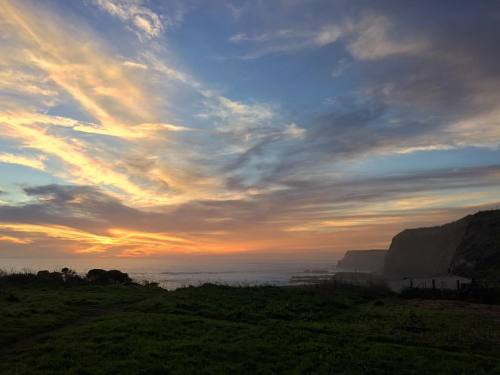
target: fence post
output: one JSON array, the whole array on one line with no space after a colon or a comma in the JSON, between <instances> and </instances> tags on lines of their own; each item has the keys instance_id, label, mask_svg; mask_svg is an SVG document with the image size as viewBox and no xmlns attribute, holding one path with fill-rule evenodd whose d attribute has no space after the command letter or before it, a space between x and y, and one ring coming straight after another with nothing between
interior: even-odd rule
<instances>
[{"instance_id":1,"label":"fence post","mask_svg":"<svg viewBox=\"0 0 500 375\"><path fill-rule=\"evenodd\" d=\"M436 279L432 279L432 289L436 289L435 280Z\"/></svg>"}]
</instances>

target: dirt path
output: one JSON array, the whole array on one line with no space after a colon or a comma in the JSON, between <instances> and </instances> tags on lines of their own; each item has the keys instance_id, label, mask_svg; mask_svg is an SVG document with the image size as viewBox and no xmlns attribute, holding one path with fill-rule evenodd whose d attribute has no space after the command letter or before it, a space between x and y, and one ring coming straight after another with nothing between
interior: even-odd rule
<instances>
[{"instance_id":1,"label":"dirt path","mask_svg":"<svg viewBox=\"0 0 500 375\"><path fill-rule=\"evenodd\" d=\"M122 302L103 308L97 308L86 310L84 315L74 320L68 321L64 321L62 324L52 328L18 340L12 343L11 345L0 348L0 358L7 355L18 352L22 352L24 349L28 349L34 345L40 343L66 329L82 326L106 316L122 311L128 307L148 299L149 297L144 298L128 302Z\"/></svg>"}]
</instances>

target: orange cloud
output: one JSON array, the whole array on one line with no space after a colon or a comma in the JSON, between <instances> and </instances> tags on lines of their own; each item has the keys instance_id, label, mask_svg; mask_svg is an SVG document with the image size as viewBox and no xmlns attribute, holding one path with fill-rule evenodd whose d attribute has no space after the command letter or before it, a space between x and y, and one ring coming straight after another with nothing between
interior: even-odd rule
<instances>
[{"instance_id":1,"label":"orange cloud","mask_svg":"<svg viewBox=\"0 0 500 375\"><path fill-rule=\"evenodd\" d=\"M24 239L11 236L0 235L0 242L7 242L15 244L27 244L31 243L31 240L27 239Z\"/></svg>"},{"instance_id":2,"label":"orange cloud","mask_svg":"<svg viewBox=\"0 0 500 375\"><path fill-rule=\"evenodd\" d=\"M24 156L7 153L0 153L0 162L4 163L15 164L24 166L29 167L34 169L45 170L44 159L43 157L32 158Z\"/></svg>"},{"instance_id":3,"label":"orange cloud","mask_svg":"<svg viewBox=\"0 0 500 375\"><path fill-rule=\"evenodd\" d=\"M116 172L111 168L108 163L104 163L97 159L88 156L84 145L75 139L67 139L61 138L48 134L46 130L42 127L34 126L26 126L22 120L20 122L19 117L4 117L0 121L4 128L4 135L21 141L24 146L33 149L38 150L46 154L56 156L66 163L69 168L67 172L75 181L84 184L104 184L114 186L127 193L134 196L148 195L148 191L131 182L126 175Z\"/></svg>"},{"instance_id":4,"label":"orange cloud","mask_svg":"<svg viewBox=\"0 0 500 375\"><path fill-rule=\"evenodd\" d=\"M2 136L17 140L23 147L39 151L39 160L46 156L57 158L65 164L61 169L50 163L50 169L46 171L73 183L98 185L112 194L125 198L132 205L146 206L184 202L196 197L205 196L214 187L198 174L194 176L194 168L186 162L179 166L177 158L169 160L160 157L171 134L191 130L186 127L170 123L164 110L157 107L158 96L147 73L147 66L138 73L137 64L131 64L105 50L102 42L77 19L62 19L47 10L36 9L27 4L7 0L0 3L0 31L4 32L10 42L0 46L0 51L7 57L0 63L5 69L0 78L0 89L10 90L13 86L20 86L18 75L30 83L26 87L32 93L42 93L51 100L58 96L68 95L93 118L92 122L79 121L72 118L45 114L46 108L36 107L41 103L28 104L19 102L7 111L0 112L0 122L3 128ZM95 137L114 137L123 149L105 146L86 137L85 133ZM136 169L127 163L127 158L133 153L133 159L142 159L139 164L151 167ZM42 168L42 164L22 159L18 157L16 162L35 167ZM31 73L22 75L24 70ZM61 128L71 129L71 133Z\"/></svg>"},{"instance_id":5,"label":"orange cloud","mask_svg":"<svg viewBox=\"0 0 500 375\"><path fill-rule=\"evenodd\" d=\"M36 11L9 1L3 1L0 5L3 20L16 34L24 48L19 53L33 66L43 71L50 80L70 95L92 116L98 121L103 132L123 137L134 137L134 123L155 122L154 111L151 105L153 101L145 87L129 73L129 68L123 65L122 61L103 52L97 44L91 41L97 39L79 24L79 33L74 33L61 27L61 20L47 13L40 17L40 8Z\"/></svg>"},{"instance_id":6,"label":"orange cloud","mask_svg":"<svg viewBox=\"0 0 500 375\"><path fill-rule=\"evenodd\" d=\"M117 255L123 253L138 252L152 254L159 254L167 252L179 252L193 251L194 242L184 238L164 233L134 231L120 228L112 228L105 231L105 234L96 234L83 230L61 225L31 224L9 223L0 223L0 231L9 232L9 235L0 235L0 240L17 244L23 244L34 243L37 239L50 238L61 241L67 241L75 243L71 247L78 253L107 253Z\"/></svg>"}]
</instances>

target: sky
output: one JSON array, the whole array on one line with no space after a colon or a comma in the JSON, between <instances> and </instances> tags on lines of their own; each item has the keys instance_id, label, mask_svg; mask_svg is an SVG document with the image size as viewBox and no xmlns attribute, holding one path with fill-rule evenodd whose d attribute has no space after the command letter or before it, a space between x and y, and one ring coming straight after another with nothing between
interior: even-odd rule
<instances>
[{"instance_id":1,"label":"sky","mask_svg":"<svg viewBox=\"0 0 500 375\"><path fill-rule=\"evenodd\" d=\"M339 254L348 249L388 248L392 237L405 228L441 224L477 211L498 207L500 198L500 2L495 0L390 1L306 0L267 1L178 0L0 0L0 258L73 257L152 259L165 256L217 256L223 254L243 254L252 259L272 256L281 260L296 254Z\"/></svg>"}]
</instances>

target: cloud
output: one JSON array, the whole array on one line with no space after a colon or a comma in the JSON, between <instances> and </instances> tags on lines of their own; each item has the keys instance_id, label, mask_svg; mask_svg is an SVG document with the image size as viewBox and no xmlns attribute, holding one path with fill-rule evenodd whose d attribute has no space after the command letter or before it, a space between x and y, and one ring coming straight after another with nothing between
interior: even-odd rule
<instances>
[{"instance_id":1,"label":"cloud","mask_svg":"<svg viewBox=\"0 0 500 375\"><path fill-rule=\"evenodd\" d=\"M276 115L274 109L269 105L257 103L255 104L246 104L229 99L208 91L205 95L205 108L198 116L204 119L214 119L216 129L220 132L231 136L235 143L245 144L252 141L261 134L260 130L274 119Z\"/></svg>"},{"instance_id":2,"label":"cloud","mask_svg":"<svg viewBox=\"0 0 500 375\"><path fill-rule=\"evenodd\" d=\"M270 133L280 132L290 137L297 137L301 130L286 126L287 122L273 123L277 117L273 107L265 103L248 103L233 100L208 88L189 75L168 65L155 51L148 49L138 52L136 59L115 56L107 52L106 45L77 19L70 23L64 22L55 14L44 11L42 15L29 6L5 2L1 4L5 21L2 25L12 43L9 58L9 65L22 64L37 71L43 82L48 82L68 104L68 97L90 120L84 121L68 116L53 116L43 104L32 103L28 106L15 100L12 107L0 114L0 120L5 130L1 136L29 151L50 159L50 173L73 183L100 185L113 194L127 198L138 205L171 204L203 197L219 197L231 194L220 190L224 183L212 175L219 162L206 156L222 143L212 146L214 134L227 141L217 152L228 153L247 148ZM201 103L197 118L206 121L204 133L170 120L166 108L173 105L168 90L176 91L191 90ZM183 139L181 133L197 133L199 149L192 147L194 139ZM78 41L67 41L68 35L78 35ZM176 154L180 149L185 158L179 159ZM78 33L73 32L72 27L78 27Z\"/></svg>"},{"instance_id":3,"label":"cloud","mask_svg":"<svg viewBox=\"0 0 500 375\"><path fill-rule=\"evenodd\" d=\"M15 94L27 96L32 100L38 100L43 104L50 107L55 105L59 99L59 94L57 90L47 77L40 79L38 72L28 71L24 70L18 66L16 67L10 65L4 61L4 65L0 71L0 95L5 96L11 96Z\"/></svg>"},{"instance_id":4,"label":"cloud","mask_svg":"<svg viewBox=\"0 0 500 375\"><path fill-rule=\"evenodd\" d=\"M291 123L287 125L286 125L285 129L283 133L283 134L291 137L292 138L301 139L305 136L306 132L305 128L301 128L295 123Z\"/></svg>"},{"instance_id":5,"label":"cloud","mask_svg":"<svg viewBox=\"0 0 500 375\"><path fill-rule=\"evenodd\" d=\"M489 147L498 147L500 141L497 117L499 109L499 94L494 88L500 84L500 70L494 63L499 57L494 47L496 38L500 33L495 19L498 15L498 11L491 7L491 3L485 2L480 6L458 7L438 7L434 13L429 13L429 3L423 2L414 12L413 17L417 14L430 14L419 22L405 23L409 16L405 8L397 8L388 14L392 21L393 32L403 36L414 35L415 44L408 44L412 49L407 58L393 59L390 71L382 68L383 61L364 66L364 82L366 95L377 98L389 107L397 109L401 112L412 113L426 118L425 122L434 123L427 129L433 132L433 143L438 143L445 147L462 147L466 146ZM480 23L464 22L471 17L480 17L484 21ZM419 147L425 145L414 144Z\"/></svg>"},{"instance_id":6,"label":"cloud","mask_svg":"<svg viewBox=\"0 0 500 375\"><path fill-rule=\"evenodd\" d=\"M402 37L398 35L393 24L389 18L381 14L367 12L356 18L349 18L334 20L333 23L329 23L304 27L299 25L294 29L282 29L251 35L241 32L233 35L229 38L230 42L239 44L244 43L249 43L257 47L242 56L243 59L253 59L262 57L267 55L297 52L306 49L313 49L322 48L338 42L343 44L352 57L359 60L374 60L396 55L405 55L418 54L427 47L427 41L422 37Z\"/></svg>"},{"instance_id":7,"label":"cloud","mask_svg":"<svg viewBox=\"0 0 500 375\"><path fill-rule=\"evenodd\" d=\"M132 61L129 61L127 60L123 62L123 65L129 67L146 70L147 68L148 70L148 66L144 64Z\"/></svg>"},{"instance_id":8,"label":"cloud","mask_svg":"<svg viewBox=\"0 0 500 375\"><path fill-rule=\"evenodd\" d=\"M140 220L143 215L138 211L124 206L117 200L93 188L85 186L70 186L48 185L24 189L27 195L35 197L35 202L15 207L5 207L1 214L0 233L6 233L13 238L27 239L31 242L36 242L42 239L50 238L56 241L68 242L72 244L69 248L79 253L102 253L118 251L121 255L125 255L133 249L142 253L155 252L165 248L173 252L178 244L183 244L188 249L190 241L178 236L169 234L165 232L144 231L121 228L120 225L130 226L133 220Z\"/></svg>"},{"instance_id":9,"label":"cloud","mask_svg":"<svg viewBox=\"0 0 500 375\"><path fill-rule=\"evenodd\" d=\"M395 55L409 55L413 54L417 55L427 47L426 39L417 37L400 39L396 38L397 33L389 18L381 15L370 14L364 16L354 28L353 36L349 37L350 41L347 44L347 49L354 58L362 60L371 60L380 59ZM334 41L339 38L338 37L332 40ZM330 41L327 38L325 42ZM337 32L339 36L342 34Z\"/></svg>"},{"instance_id":10,"label":"cloud","mask_svg":"<svg viewBox=\"0 0 500 375\"><path fill-rule=\"evenodd\" d=\"M2 123L5 130L4 137L15 139L20 141L24 147L34 150L40 151L47 155L56 157L63 161L66 165L65 173L82 183L103 184L114 186L126 193L139 196L147 194L147 192L139 186L130 181L129 177L110 168L108 162L102 161L94 157L89 156L86 150L86 146L75 138L70 140L48 134L44 128L39 126L26 126L17 122L10 122L6 121Z\"/></svg>"},{"instance_id":11,"label":"cloud","mask_svg":"<svg viewBox=\"0 0 500 375\"><path fill-rule=\"evenodd\" d=\"M500 148L499 119L498 12L493 5L453 5L423 1L410 8L391 1L353 3L341 0L333 2L276 2L279 11L270 12L268 3L240 3L231 27L237 26L226 47L247 59L279 54L276 65L266 65L261 61L230 61L231 73L242 72L235 81L207 85L216 75L196 76L159 39L168 28L176 26L184 13L164 12L173 2L96 0L97 6L132 29L142 42L133 40L106 41L107 35L90 30L91 25L65 8L37 8L33 2L1 2L0 89L1 161L41 169L52 179L63 180L67 185L29 186L21 192L9 192L10 202L0 204L0 240L5 251L42 249L50 253L90 253L115 256L133 256L177 253L320 249L341 249L348 246L385 246L394 233L407 226L441 222L498 202L499 167L478 155L475 168L461 168L460 150L467 147ZM438 155L445 149L453 160L446 169L421 170L415 153ZM296 91L290 90L274 71L282 63L290 65ZM200 55L195 71L205 73L213 69ZM260 76L247 87L246 67ZM265 79L265 84L284 85L278 92L257 85ZM212 4L197 16L205 16L221 7ZM407 160L403 174L390 166ZM220 34L214 32L206 37L218 45ZM382 155L388 164L372 166ZM305 100L308 110L301 111L300 101ZM239 97L230 96L235 84ZM283 95L268 100L273 91ZM307 51L307 69L302 65ZM259 89L267 91L259 99ZM252 91L252 101L244 98Z\"/></svg>"},{"instance_id":12,"label":"cloud","mask_svg":"<svg viewBox=\"0 0 500 375\"><path fill-rule=\"evenodd\" d=\"M56 249L62 247L72 252L105 254L119 256L204 252L222 252L240 250L263 250L270 246L277 248L300 249L308 246L338 248L348 245L347 239L358 230L379 243L389 240L394 233L410 224L443 221L481 207L491 207L499 200L493 189L500 183L500 165L486 167L441 169L411 174L388 175L365 178L329 178L292 175L281 181L284 187L277 191L262 191L244 199L230 200L205 200L193 201L169 208L148 210L129 207L122 201L90 186L52 185L29 187L24 190L31 200L21 204L0 206L0 235L26 242L35 247L50 240Z\"/></svg>"},{"instance_id":13,"label":"cloud","mask_svg":"<svg viewBox=\"0 0 500 375\"><path fill-rule=\"evenodd\" d=\"M15 164L24 166L35 169L45 170L44 157L40 156L35 158L31 158L26 156L7 153L0 153L0 162L3 163Z\"/></svg>"},{"instance_id":14,"label":"cloud","mask_svg":"<svg viewBox=\"0 0 500 375\"><path fill-rule=\"evenodd\" d=\"M192 179L191 166L184 168L183 174L176 172L177 167L167 165L165 144L172 150L176 147L171 140L177 134L192 130L185 126L167 121L170 117L163 108L164 102L150 78L149 59L143 63L127 64L122 57L117 57L106 51L105 44L78 19L68 22L69 16L64 21L55 13L12 2L2 2L0 27L5 36L0 46L6 57L1 63L7 67L0 78L0 90L10 95L0 115L3 132L1 137L22 148L23 160L18 156L15 162L41 169L40 159L51 161L43 167L49 173L77 184L97 184L122 197L126 196L137 204L146 205L188 198L190 189L199 185L186 182ZM49 111L55 102L64 99L65 106L78 108L77 113L84 113L88 120L82 121L69 115L58 116ZM24 90L21 96L12 94L12 85L29 87L30 95ZM146 169L133 168L139 158L140 164L151 166ZM30 162L23 153L38 153ZM8 156L11 163L14 159Z\"/></svg>"},{"instance_id":15,"label":"cloud","mask_svg":"<svg viewBox=\"0 0 500 375\"><path fill-rule=\"evenodd\" d=\"M142 1L128 0L94 0L97 6L111 15L118 18L122 21L126 22L136 32L139 37L150 39L158 37L164 29L160 16L148 8L142 5Z\"/></svg>"},{"instance_id":16,"label":"cloud","mask_svg":"<svg viewBox=\"0 0 500 375\"><path fill-rule=\"evenodd\" d=\"M93 3L103 11L123 22L126 26L136 34L139 40L143 42L160 38L166 30L176 27L182 22L186 14L192 9L193 5L191 1L183 0L171 0L167 2L154 2L143 0L93 0Z\"/></svg>"},{"instance_id":17,"label":"cloud","mask_svg":"<svg viewBox=\"0 0 500 375\"><path fill-rule=\"evenodd\" d=\"M500 83L500 71L495 63L499 56L495 53L495 41L500 32L496 23L498 12L491 3L483 2L477 6L466 3L460 5L443 4L436 8L432 2L422 1L415 7L403 7L388 1L368 2L363 6L352 6L340 1L338 11L327 12L325 6L295 4L278 12L280 19L264 24L264 30L257 34L240 32L231 38L232 42L251 47L247 56L258 57L270 53L321 48L334 43L343 47L350 56L348 73L343 68L335 73L335 78L345 75L359 83L324 105L329 109L304 125L306 132L302 141L277 149L275 142L263 142L250 150L234 165L242 175L247 168L259 176L253 178L254 184L273 183L283 175L296 173L323 174L334 165L342 168L342 163L383 155L395 155L442 150L458 150L469 147L478 147L496 149L500 147L498 93L495 89ZM341 61L346 65L346 57L337 50L322 54L324 60ZM282 14L293 15L307 10L317 22L302 22L301 17L287 18ZM482 18L482 24L470 22L471 17ZM259 165L258 171L252 165Z\"/></svg>"},{"instance_id":18,"label":"cloud","mask_svg":"<svg viewBox=\"0 0 500 375\"><path fill-rule=\"evenodd\" d=\"M0 242L6 242L14 244L23 245L25 245L31 243L31 240L18 238L16 237L6 236L0 235Z\"/></svg>"},{"instance_id":19,"label":"cloud","mask_svg":"<svg viewBox=\"0 0 500 375\"><path fill-rule=\"evenodd\" d=\"M149 95L143 83L128 73L127 68L116 58L105 53L95 40L96 38L82 26L77 34L60 27L60 20L50 13L41 17L28 8L14 6L9 2L3 2L2 13L5 21L2 26L18 47L8 55L12 66L20 61L43 73L42 81L50 81L55 87L69 95L96 120L101 130L117 136L134 136L133 125L138 123L153 122L155 112L151 105L154 101ZM51 20L49 28L46 22L40 22L41 18ZM74 35L78 35L81 40L74 41ZM68 34L73 35L72 41L68 41Z\"/></svg>"}]
</instances>

